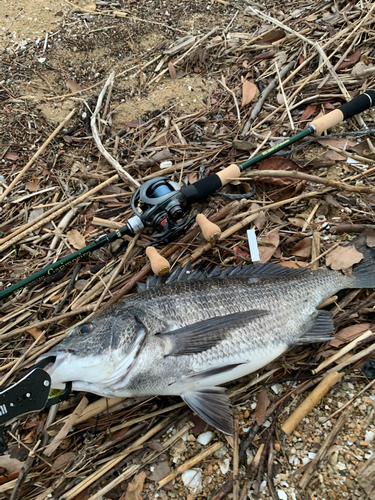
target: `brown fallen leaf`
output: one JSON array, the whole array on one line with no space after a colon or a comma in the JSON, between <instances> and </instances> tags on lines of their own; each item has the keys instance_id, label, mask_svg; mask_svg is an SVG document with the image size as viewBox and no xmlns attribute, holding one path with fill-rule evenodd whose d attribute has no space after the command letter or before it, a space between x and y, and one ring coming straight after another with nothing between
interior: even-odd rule
<instances>
[{"instance_id":1,"label":"brown fallen leaf","mask_svg":"<svg viewBox=\"0 0 375 500\"><path fill-rule=\"evenodd\" d=\"M304 258L308 258L311 256L312 248L312 238L308 237L306 237L299 241L290 251L291 254L298 257Z\"/></svg>"},{"instance_id":2,"label":"brown fallen leaf","mask_svg":"<svg viewBox=\"0 0 375 500\"><path fill-rule=\"evenodd\" d=\"M255 227L259 230L264 229L262 228L266 225L267 219L267 218L264 212L262 211L260 211L257 217L254 221L254 223ZM254 205L256 205L255 203Z\"/></svg>"},{"instance_id":3,"label":"brown fallen leaf","mask_svg":"<svg viewBox=\"0 0 375 500\"><path fill-rule=\"evenodd\" d=\"M302 114L299 121L300 122L308 120L315 112L316 110L316 105L315 105L309 104L311 105L308 105Z\"/></svg>"},{"instance_id":4,"label":"brown fallen leaf","mask_svg":"<svg viewBox=\"0 0 375 500\"><path fill-rule=\"evenodd\" d=\"M341 344L346 344L356 339L363 333L371 328L372 323L362 323L360 324L355 324L338 331L335 335L335 338L330 341L329 345L336 347L343 345Z\"/></svg>"},{"instance_id":5,"label":"brown fallen leaf","mask_svg":"<svg viewBox=\"0 0 375 500\"><path fill-rule=\"evenodd\" d=\"M31 181L29 181L25 183L25 185L26 189L31 192L35 192L38 191L39 187L39 185L38 184Z\"/></svg>"},{"instance_id":6,"label":"brown fallen leaf","mask_svg":"<svg viewBox=\"0 0 375 500\"><path fill-rule=\"evenodd\" d=\"M356 142L350 139L346 138L336 138L338 139L333 138L334 139L330 138L326 139L321 139L317 141L319 144L332 146L343 150L344 152L348 147L352 147L357 144Z\"/></svg>"},{"instance_id":7,"label":"brown fallen leaf","mask_svg":"<svg viewBox=\"0 0 375 500\"><path fill-rule=\"evenodd\" d=\"M142 491L144 483L146 477L146 473L143 471L134 477L134 479L128 485L127 491L126 491L125 495L121 496L120 500L142 500Z\"/></svg>"},{"instance_id":8,"label":"brown fallen leaf","mask_svg":"<svg viewBox=\"0 0 375 500\"><path fill-rule=\"evenodd\" d=\"M51 472L56 472L56 471L64 469L67 464L73 459L77 457L76 453L72 452L68 452L64 453L58 457L54 461L51 468Z\"/></svg>"},{"instance_id":9,"label":"brown fallen leaf","mask_svg":"<svg viewBox=\"0 0 375 500\"><path fill-rule=\"evenodd\" d=\"M259 54L253 57L253 60L260 60L272 58L276 53L276 51L268 51Z\"/></svg>"},{"instance_id":10,"label":"brown fallen leaf","mask_svg":"<svg viewBox=\"0 0 375 500\"><path fill-rule=\"evenodd\" d=\"M69 90L74 93L74 92L78 92L84 90L83 87L74 81L72 80L67 80L66 85Z\"/></svg>"},{"instance_id":11,"label":"brown fallen leaf","mask_svg":"<svg viewBox=\"0 0 375 500\"><path fill-rule=\"evenodd\" d=\"M268 32L263 35L262 40L264 42L272 43L281 39L285 37L286 35L284 31L279 29L280 30L276 29Z\"/></svg>"},{"instance_id":12,"label":"brown fallen leaf","mask_svg":"<svg viewBox=\"0 0 375 500\"><path fill-rule=\"evenodd\" d=\"M279 244L280 239L279 236L279 229L277 228L269 233L265 236L258 242L258 246L260 258L260 263L268 262L273 255Z\"/></svg>"},{"instance_id":13,"label":"brown fallen leaf","mask_svg":"<svg viewBox=\"0 0 375 500\"><path fill-rule=\"evenodd\" d=\"M39 337L41 339L38 341L38 345L41 344L43 344L46 340L45 335L43 335L43 331L37 328L33 327L32 327L27 330L33 337L36 341Z\"/></svg>"},{"instance_id":14,"label":"brown fallen leaf","mask_svg":"<svg viewBox=\"0 0 375 500\"><path fill-rule=\"evenodd\" d=\"M354 65L354 64L358 62L361 56L361 49L357 49L357 50L350 55L351 56L346 57L342 63L337 67L336 71L347 68Z\"/></svg>"},{"instance_id":15,"label":"brown fallen leaf","mask_svg":"<svg viewBox=\"0 0 375 500\"><path fill-rule=\"evenodd\" d=\"M262 425L265 421L266 415L264 414L268 407L270 403L268 396L267 390L264 388L258 392L257 397L257 405L254 414L254 418L255 418L258 425Z\"/></svg>"},{"instance_id":16,"label":"brown fallen leaf","mask_svg":"<svg viewBox=\"0 0 375 500\"><path fill-rule=\"evenodd\" d=\"M78 250L84 247L85 247L86 244L84 236L81 235L78 230L74 229L67 233L67 237L68 241L74 248Z\"/></svg>"},{"instance_id":17,"label":"brown fallen leaf","mask_svg":"<svg viewBox=\"0 0 375 500\"><path fill-rule=\"evenodd\" d=\"M6 152L5 158L12 161L15 161L19 159L18 155L16 153L8 152L7 154Z\"/></svg>"},{"instance_id":18,"label":"brown fallen leaf","mask_svg":"<svg viewBox=\"0 0 375 500\"><path fill-rule=\"evenodd\" d=\"M176 70L172 61L169 61L168 64L168 68L171 79L174 80L178 77L177 76Z\"/></svg>"},{"instance_id":19,"label":"brown fallen leaf","mask_svg":"<svg viewBox=\"0 0 375 500\"><path fill-rule=\"evenodd\" d=\"M124 125L130 128L136 128L140 126L144 123L146 123L141 120L130 120L132 121L125 122Z\"/></svg>"},{"instance_id":20,"label":"brown fallen leaf","mask_svg":"<svg viewBox=\"0 0 375 500\"><path fill-rule=\"evenodd\" d=\"M298 171L305 172L305 170L301 167L294 161L287 158L279 157L272 157L261 161L258 165L258 170L283 170ZM287 177L286 178L266 177L260 182L264 182L268 184L273 184L281 186L287 186L298 183L298 180Z\"/></svg>"},{"instance_id":21,"label":"brown fallen leaf","mask_svg":"<svg viewBox=\"0 0 375 500\"><path fill-rule=\"evenodd\" d=\"M277 265L281 265L281 266L295 269L299 269L302 267L310 265L306 262L298 261L285 261L277 264Z\"/></svg>"},{"instance_id":22,"label":"brown fallen leaf","mask_svg":"<svg viewBox=\"0 0 375 500\"><path fill-rule=\"evenodd\" d=\"M326 258L326 265L330 267L334 270L346 270L350 268L355 264L360 262L363 258L363 254L357 251L353 244L350 246L342 247L340 246L336 248L329 253Z\"/></svg>"},{"instance_id":23,"label":"brown fallen leaf","mask_svg":"<svg viewBox=\"0 0 375 500\"><path fill-rule=\"evenodd\" d=\"M296 217L290 217L292 218L288 218L288 220L292 225L296 227L303 228L306 222L304 219Z\"/></svg>"},{"instance_id":24,"label":"brown fallen leaf","mask_svg":"<svg viewBox=\"0 0 375 500\"><path fill-rule=\"evenodd\" d=\"M39 208L31 211L28 218L28 223L32 222L44 213L44 209L43 208Z\"/></svg>"},{"instance_id":25,"label":"brown fallen leaf","mask_svg":"<svg viewBox=\"0 0 375 500\"><path fill-rule=\"evenodd\" d=\"M251 102L259 93L257 86L252 82L248 80L244 80L243 84L242 93L242 102L241 106L242 108Z\"/></svg>"}]
</instances>

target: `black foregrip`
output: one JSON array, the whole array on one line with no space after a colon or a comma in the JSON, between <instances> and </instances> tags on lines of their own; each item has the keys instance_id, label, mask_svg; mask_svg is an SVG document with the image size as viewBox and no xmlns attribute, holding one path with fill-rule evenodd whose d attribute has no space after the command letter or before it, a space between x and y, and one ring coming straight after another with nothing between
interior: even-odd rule
<instances>
[{"instance_id":1,"label":"black foregrip","mask_svg":"<svg viewBox=\"0 0 375 500\"><path fill-rule=\"evenodd\" d=\"M187 204L190 205L194 203L202 200L212 194L218 189L222 187L221 180L217 174L213 174L190 185L181 189L181 192L185 195Z\"/></svg>"},{"instance_id":2,"label":"black foregrip","mask_svg":"<svg viewBox=\"0 0 375 500\"><path fill-rule=\"evenodd\" d=\"M375 90L369 90L364 93L356 97L339 108L338 109L342 112L344 116L344 120L352 117L372 107L375 103Z\"/></svg>"}]
</instances>

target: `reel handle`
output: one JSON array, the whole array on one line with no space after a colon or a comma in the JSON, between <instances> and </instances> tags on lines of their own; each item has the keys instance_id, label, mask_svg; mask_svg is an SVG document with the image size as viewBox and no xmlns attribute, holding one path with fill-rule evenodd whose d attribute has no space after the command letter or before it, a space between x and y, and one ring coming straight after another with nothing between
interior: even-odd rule
<instances>
[{"instance_id":1,"label":"reel handle","mask_svg":"<svg viewBox=\"0 0 375 500\"><path fill-rule=\"evenodd\" d=\"M205 239L209 242L213 244L219 239L221 235L221 231L220 227L210 221L202 214L197 214L196 221L200 228Z\"/></svg>"},{"instance_id":2,"label":"reel handle","mask_svg":"<svg viewBox=\"0 0 375 500\"><path fill-rule=\"evenodd\" d=\"M170 265L167 259L166 259L159 254L155 247L150 246L146 248L146 254L149 259L152 270L156 276L162 276L168 273L170 269Z\"/></svg>"}]
</instances>

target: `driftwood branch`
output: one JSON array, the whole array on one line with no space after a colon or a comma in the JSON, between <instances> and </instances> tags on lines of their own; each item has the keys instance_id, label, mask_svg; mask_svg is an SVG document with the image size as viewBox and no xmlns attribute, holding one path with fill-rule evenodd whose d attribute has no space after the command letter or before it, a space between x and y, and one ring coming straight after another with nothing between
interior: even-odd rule
<instances>
[{"instance_id":1,"label":"driftwood branch","mask_svg":"<svg viewBox=\"0 0 375 500\"><path fill-rule=\"evenodd\" d=\"M113 84L115 74L116 73L112 72L104 86L98 98L97 104L93 114L92 114L90 123L91 125L93 137L99 151L106 159L116 170L121 178L126 181L130 183L133 187L138 188L140 185L132 176L125 171L115 158L112 157L104 147L101 141L99 133L96 122L96 118L99 113L107 88Z\"/></svg>"}]
</instances>

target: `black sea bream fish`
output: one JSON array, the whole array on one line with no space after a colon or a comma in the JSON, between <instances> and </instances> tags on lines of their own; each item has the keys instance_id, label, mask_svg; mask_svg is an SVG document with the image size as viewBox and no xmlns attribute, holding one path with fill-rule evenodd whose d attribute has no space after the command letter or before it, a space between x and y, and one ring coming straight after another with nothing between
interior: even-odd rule
<instances>
[{"instance_id":1,"label":"black sea bream fish","mask_svg":"<svg viewBox=\"0 0 375 500\"><path fill-rule=\"evenodd\" d=\"M339 272L325 269L313 271L291 269L272 264L240 266L222 271L218 268L193 270L179 269L168 278L152 278L145 290L123 299L106 309L87 323L73 328L62 342L40 358L56 356L54 364L48 368L53 388L63 388L66 381L73 381L73 390L87 391L106 397L133 397L157 395L179 395L204 420L225 433L232 433L232 415L228 398L220 385L261 369L293 345L327 340L334 329L331 313L315 309L325 300L343 288L366 288L375 286L374 259L375 249L368 249L362 262L355 266L351 278Z\"/></svg>"}]
</instances>

